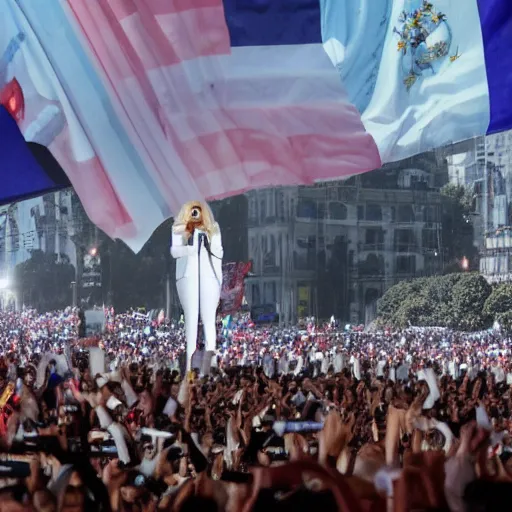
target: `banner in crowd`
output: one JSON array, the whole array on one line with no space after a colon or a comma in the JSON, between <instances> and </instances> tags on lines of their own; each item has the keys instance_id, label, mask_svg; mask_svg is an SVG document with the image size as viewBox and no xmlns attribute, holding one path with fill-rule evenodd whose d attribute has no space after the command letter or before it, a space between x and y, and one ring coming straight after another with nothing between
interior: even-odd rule
<instances>
[{"instance_id":1,"label":"banner in crowd","mask_svg":"<svg viewBox=\"0 0 512 512\"><path fill-rule=\"evenodd\" d=\"M351 176L426 151L477 136L512 128L512 53L510 49L512 2L508 0L239 0L1 0L0 9L0 155L1 203L63 187L62 177L38 167L36 147L49 149L67 175L92 221L112 238L119 238L138 251L160 223L177 212L184 201L220 198L268 186L308 184ZM13 134L18 128L31 148Z\"/></svg>"},{"instance_id":2,"label":"banner in crowd","mask_svg":"<svg viewBox=\"0 0 512 512\"><path fill-rule=\"evenodd\" d=\"M106 316L104 310L87 310L84 312L85 320L85 336L89 337L102 334L105 330L106 324Z\"/></svg>"},{"instance_id":3,"label":"banner in crowd","mask_svg":"<svg viewBox=\"0 0 512 512\"><path fill-rule=\"evenodd\" d=\"M234 313L240 310L244 296L245 286L244 280L251 268L251 262L231 262L223 264L223 284L221 294L221 314L224 316Z\"/></svg>"}]
</instances>

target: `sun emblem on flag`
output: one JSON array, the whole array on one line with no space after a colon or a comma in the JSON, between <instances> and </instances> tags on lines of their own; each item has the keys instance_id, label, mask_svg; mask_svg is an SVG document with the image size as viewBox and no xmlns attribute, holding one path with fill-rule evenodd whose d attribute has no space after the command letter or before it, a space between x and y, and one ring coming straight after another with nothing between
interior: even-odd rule
<instances>
[{"instance_id":1,"label":"sun emblem on flag","mask_svg":"<svg viewBox=\"0 0 512 512\"><path fill-rule=\"evenodd\" d=\"M424 0L420 7L411 11L402 11L398 19L400 26L392 31L398 36L397 49L401 54L401 60L403 77L402 81L408 91L415 85L420 78L435 75L448 58L453 38L451 29L445 14L435 9L434 3ZM460 57L457 50L457 59L450 58L451 64Z\"/></svg>"}]
</instances>

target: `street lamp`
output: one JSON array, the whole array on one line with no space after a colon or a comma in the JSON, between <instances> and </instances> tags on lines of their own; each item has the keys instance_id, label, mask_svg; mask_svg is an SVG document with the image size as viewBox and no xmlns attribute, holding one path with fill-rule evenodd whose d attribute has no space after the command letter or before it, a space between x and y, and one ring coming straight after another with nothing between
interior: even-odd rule
<instances>
[{"instance_id":1,"label":"street lamp","mask_svg":"<svg viewBox=\"0 0 512 512\"><path fill-rule=\"evenodd\" d=\"M92 247L91 249L90 247L89 254L91 257L95 257L98 253L98 251L97 247Z\"/></svg>"},{"instance_id":2,"label":"street lamp","mask_svg":"<svg viewBox=\"0 0 512 512\"><path fill-rule=\"evenodd\" d=\"M469 260L464 256L461 261L461 268L465 271L467 271L469 268Z\"/></svg>"}]
</instances>

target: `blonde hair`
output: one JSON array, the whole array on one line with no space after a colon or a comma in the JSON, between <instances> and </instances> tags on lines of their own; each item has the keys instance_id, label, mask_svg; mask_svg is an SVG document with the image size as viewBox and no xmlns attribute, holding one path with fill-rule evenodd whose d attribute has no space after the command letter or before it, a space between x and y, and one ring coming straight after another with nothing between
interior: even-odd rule
<instances>
[{"instance_id":1,"label":"blonde hair","mask_svg":"<svg viewBox=\"0 0 512 512\"><path fill-rule=\"evenodd\" d=\"M175 219L173 225L173 232L183 234L184 238L188 239L189 235L186 230L187 224L192 220L191 213L194 208L200 208L202 213L202 221L197 227L207 233L209 237L218 232L219 230L218 224L215 221L212 211L207 203L199 201L189 201L183 205Z\"/></svg>"}]
</instances>

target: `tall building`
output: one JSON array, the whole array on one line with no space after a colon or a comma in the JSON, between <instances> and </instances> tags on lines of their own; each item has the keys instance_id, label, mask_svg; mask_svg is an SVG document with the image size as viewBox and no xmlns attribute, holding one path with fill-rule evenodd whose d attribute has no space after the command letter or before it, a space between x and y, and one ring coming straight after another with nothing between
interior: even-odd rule
<instances>
[{"instance_id":1,"label":"tall building","mask_svg":"<svg viewBox=\"0 0 512 512\"><path fill-rule=\"evenodd\" d=\"M41 250L45 252L54 254L59 258L68 258L70 262L74 264L76 257L75 247L71 239L74 233L75 225L73 214L73 199L75 195L71 190L67 190L49 194L36 198L0 207L0 275L10 275L16 265L28 259L32 250Z\"/></svg>"},{"instance_id":2,"label":"tall building","mask_svg":"<svg viewBox=\"0 0 512 512\"><path fill-rule=\"evenodd\" d=\"M480 257L480 272L491 282L512 281L512 142L512 131L487 136L485 142L485 156L486 160L482 212L484 234Z\"/></svg>"},{"instance_id":3,"label":"tall building","mask_svg":"<svg viewBox=\"0 0 512 512\"><path fill-rule=\"evenodd\" d=\"M469 141L466 141L461 149L464 151L447 154L447 158L448 174L449 182L457 185L473 187L475 183L484 178L486 157L485 156L485 146L486 142L485 137L477 137Z\"/></svg>"},{"instance_id":4,"label":"tall building","mask_svg":"<svg viewBox=\"0 0 512 512\"><path fill-rule=\"evenodd\" d=\"M468 188L473 194L475 205L474 213L472 220L474 239L474 247L481 248L484 244L485 225L484 212L487 203L486 198L486 185L485 181L487 156L486 158L486 137L481 136L444 149L447 155L447 162L449 183Z\"/></svg>"},{"instance_id":5,"label":"tall building","mask_svg":"<svg viewBox=\"0 0 512 512\"><path fill-rule=\"evenodd\" d=\"M391 286L400 280L439 272L442 267L441 230L442 203L439 187L447 181L445 162L434 153L429 153L341 182L331 182L308 187L292 187L248 192L249 255L253 260L253 275L247 279L246 295L250 306L274 306L284 323L294 322L298 317L313 315L324 319L332 314L350 323L369 322L375 317L377 299Z\"/></svg>"}]
</instances>

